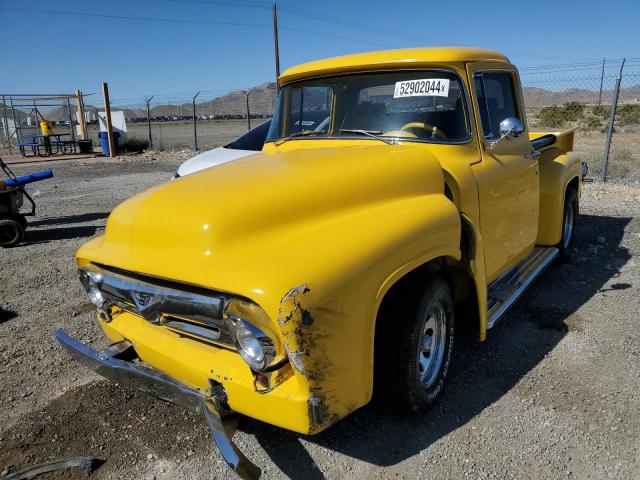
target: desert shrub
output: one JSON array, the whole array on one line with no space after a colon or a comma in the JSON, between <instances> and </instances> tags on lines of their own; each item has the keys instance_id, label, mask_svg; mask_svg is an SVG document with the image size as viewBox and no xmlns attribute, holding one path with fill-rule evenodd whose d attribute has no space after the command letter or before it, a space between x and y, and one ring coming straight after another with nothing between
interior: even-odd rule
<instances>
[{"instance_id":1,"label":"desert shrub","mask_svg":"<svg viewBox=\"0 0 640 480\"><path fill-rule=\"evenodd\" d=\"M576 101L572 101L560 106L555 106L543 107L537 115L541 125L549 127L559 127L563 126L565 122L575 122L584 116L584 104Z\"/></svg>"},{"instance_id":2,"label":"desert shrub","mask_svg":"<svg viewBox=\"0 0 640 480\"><path fill-rule=\"evenodd\" d=\"M604 119L608 119L610 115L611 111L611 106L597 105L592 108L592 114L598 117L600 117Z\"/></svg>"},{"instance_id":3,"label":"desert shrub","mask_svg":"<svg viewBox=\"0 0 640 480\"><path fill-rule=\"evenodd\" d=\"M577 101L572 101L564 104L562 108L562 112L564 120L569 121L575 121L582 117L584 113L584 105Z\"/></svg>"},{"instance_id":4,"label":"desert shrub","mask_svg":"<svg viewBox=\"0 0 640 480\"><path fill-rule=\"evenodd\" d=\"M538 114L539 121L542 126L553 127L559 127L563 125L564 121L564 116L562 107L554 106L550 106L541 108Z\"/></svg>"},{"instance_id":5,"label":"desert shrub","mask_svg":"<svg viewBox=\"0 0 640 480\"><path fill-rule=\"evenodd\" d=\"M598 130L602 130L603 125L600 119L594 116L585 116L582 122L581 129L587 131Z\"/></svg>"},{"instance_id":6,"label":"desert shrub","mask_svg":"<svg viewBox=\"0 0 640 480\"><path fill-rule=\"evenodd\" d=\"M150 143L146 140L142 140L133 138L128 138L126 141L119 145L120 152L127 153L138 153L148 149Z\"/></svg>"},{"instance_id":7,"label":"desert shrub","mask_svg":"<svg viewBox=\"0 0 640 480\"><path fill-rule=\"evenodd\" d=\"M640 104L626 104L618 107L617 115L619 120L622 125L633 125L640 124Z\"/></svg>"}]
</instances>

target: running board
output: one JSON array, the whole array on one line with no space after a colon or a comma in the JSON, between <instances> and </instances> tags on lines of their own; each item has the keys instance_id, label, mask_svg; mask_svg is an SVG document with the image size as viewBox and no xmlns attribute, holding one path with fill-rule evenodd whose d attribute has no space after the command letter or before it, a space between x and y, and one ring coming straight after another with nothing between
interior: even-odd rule
<instances>
[{"instance_id":1,"label":"running board","mask_svg":"<svg viewBox=\"0 0 640 480\"><path fill-rule=\"evenodd\" d=\"M515 302L527 288L546 268L557 256L559 252L557 248L553 247L536 247L531 254L517 265L494 281L488 288L488 304L487 327L489 329L493 327L497 322Z\"/></svg>"}]
</instances>

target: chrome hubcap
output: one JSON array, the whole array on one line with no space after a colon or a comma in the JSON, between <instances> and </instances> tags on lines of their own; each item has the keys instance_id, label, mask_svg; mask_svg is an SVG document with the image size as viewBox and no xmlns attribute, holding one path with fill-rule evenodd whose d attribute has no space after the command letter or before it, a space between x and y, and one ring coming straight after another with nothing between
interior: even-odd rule
<instances>
[{"instance_id":1,"label":"chrome hubcap","mask_svg":"<svg viewBox=\"0 0 640 480\"><path fill-rule=\"evenodd\" d=\"M443 307L439 305L433 308L430 312L424 327L418 354L418 361L421 384L426 388L430 387L436 380L440 371L444 356L446 335L446 313Z\"/></svg>"},{"instance_id":2,"label":"chrome hubcap","mask_svg":"<svg viewBox=\"0 0 640 480\"><path fill-rule=\"evenodd\" d=\"M563 246L564 248L568 248L571 242L574 226L574 213L573 204L569 203L565 212L564 224L563 229L563 239L564 237Z\"/></svg>"}]
</instances>

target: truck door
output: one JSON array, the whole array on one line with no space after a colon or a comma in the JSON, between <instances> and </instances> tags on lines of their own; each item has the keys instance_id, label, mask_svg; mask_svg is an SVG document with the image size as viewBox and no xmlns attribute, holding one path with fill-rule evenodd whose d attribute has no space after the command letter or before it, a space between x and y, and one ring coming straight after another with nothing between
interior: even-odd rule
<instances>
[{"instance_id":1,"label":"truck door","mask_svg":"<svg viewBox=\"0 0 640 480\"><path fill-rule=\"evenodd\" d=\"M531 252L535 244L538 228L539 188L538 163L529 140L519 87L519 79L514 68L506 65L470 64L468 68L478 133L480 138L482 160L472 166L478 187L479 197L480 227L485 256L485 265L488 283L492 281ZM509 135L504 133L511 127Z\"/></svg>"}]
</instances>

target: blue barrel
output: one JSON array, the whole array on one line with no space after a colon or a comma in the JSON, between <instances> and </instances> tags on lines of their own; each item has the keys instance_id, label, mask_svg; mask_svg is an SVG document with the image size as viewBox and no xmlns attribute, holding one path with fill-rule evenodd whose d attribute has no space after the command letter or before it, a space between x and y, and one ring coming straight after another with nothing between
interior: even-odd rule
<instances>
[{"instance_id":1,"label":"blue barrel","mask_svg":"<svg viewBox=\"0 0 640 480\"><path fill-rule=\"evenodd\" d=\"M99 132L99 138L101 143L102 151L103 155L110 156L108 136L107 132ZM114 154L116 155L119 153L118 144L118 139L120 135L119 132L113 132L115 150Z\"/></svg>"}]
</instances>

